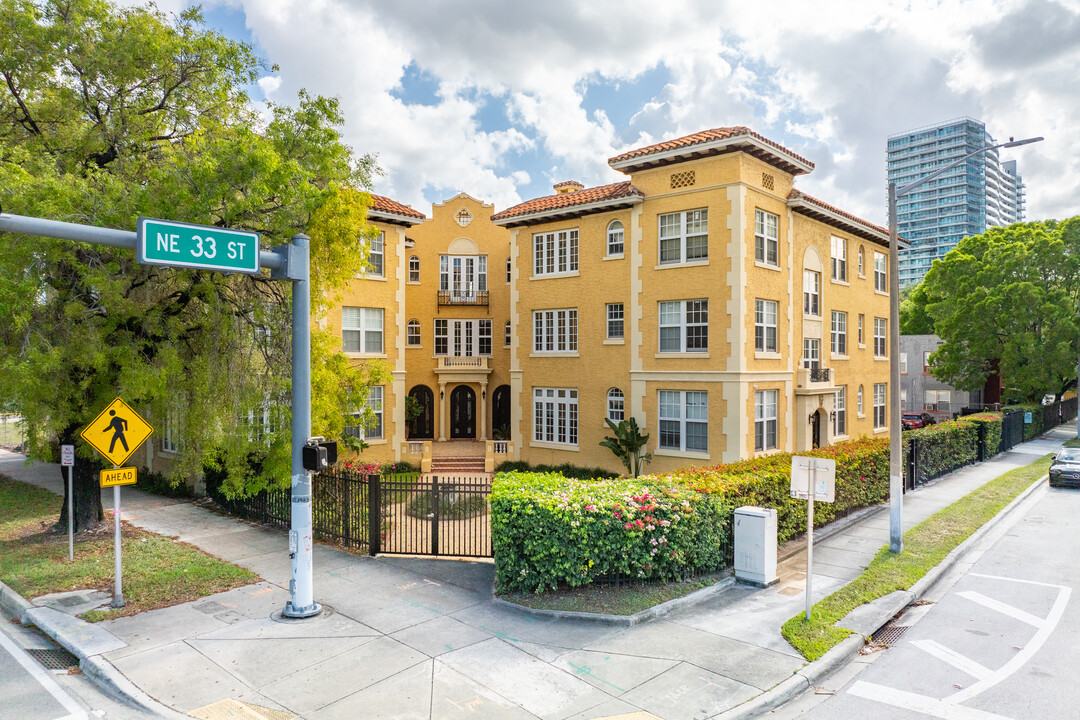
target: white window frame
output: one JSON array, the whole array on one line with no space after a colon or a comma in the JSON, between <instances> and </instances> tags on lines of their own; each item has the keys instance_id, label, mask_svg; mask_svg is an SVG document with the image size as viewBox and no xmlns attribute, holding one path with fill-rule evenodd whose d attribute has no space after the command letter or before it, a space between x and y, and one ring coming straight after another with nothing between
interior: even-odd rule
<instances>
[{"instance_id":1,"label":"white window frame","mask_svg":"<svg viewBox=\"0 0 1080 720\"><path fill-rule=\"evenodd\" d=\"M704 261L708 259L708 208L696 209L662 214L658 216L658 264L665 265ZM665 250L669 256L665 260Z\"/></svg>"},{"instance_id":2,"label":"white window frame","mask_svg":"<svg viewBox=\"0 0 1080 720\"><path fill-rule=\"evenodd\" d=\"M847 282L846 257L846 252L847 246L846 239L835 236L831 236L831 274L832 280L843 282Z\"/></svg>"},{"instance_id":3,"label":"white window frame","mask_svg":"<svg viewBox=\"0 0 1080 720\"><path fill-rule=\"evenodd\" d=\"M363 354L382 354L384 350L384 339L383 335L384 321L384 308L342 306L342 339L344 352ZM353 337L357 342L353 344L354 349L350 349L349 337L348 333L356 333Z\"/></svg>"},{"instance_id":4,"label":"white window frame","mask_svg":"<svg viewBox=\"0 0 1080 720\"><path fill-rule=\"evenodd\" d=\"M821 272L810 270L804 270L804 316L820 317L821 313Z\"/></svg>"},{"instance_id":5,"label":"white window frame","mask_svg":"<svg viewBox=\"0 0 1080 720\"><path fill-rule=\"evenodd\" d=\"M779 267L779 216L756 208L755 213L755 261L767 265Z\"/></svg>"},{"instance_id":6,"label":"white window frame","mask_svg":"<svg viewBox=\"0 0 1080 720\"><path fill-rule=\"evenodd\" d=\"M947 411L951 410L951 390L924 390L924 410Z\"/></svg>"},{"instance_id":7,"label":"white window frame","mask_svg":"<svg viewBox=\"0 0 1080 720\"><path fill-rule=\"evenodd\" d=\"M508 348L511 346L512 330L511 321L506 321L504 328L504 347Z\"/></svg>"},{"instance_id":8,"label":"white window frame","mask_svg":"<svg viewBox=\"0 0 1080 720\"><path fill-rule=\"evenodd\" d=\"M755 299L755 352L778 352L778 302L773 300Z\"/></svg>"},{"instance_id":9,"label":"white window frame","mask_svg":"<svg viewBox=\"0 0 1080 720\"><path fill-rule=\"evenodd\" d=\"M863 385L860 384L857 389L857 412L860 417L864 416L864 394Z\"/></svg>"},{"instance_id":10,"label":"white window frame","mask_svg":"<svg viewBox=\"0 0 1080 720\"><path fill-rule=\"evenodd\" d=\"M858 316L858 344L861 348L865 346L864 337L864 314L859 313Z\"/></svg>"},{"instance_id":11,"label":"white window frame","mask_svg":"<svg viewBox=\"0 0 1080 720\"><path fill-rule=\"evenodd\" d=\"M166 410L162 431L161 448L162 452L169 453L178 453L180 450L182 437L181 434L181 424L180 409L178 405L174 404L170 404Z\"/></svg>"},{"instance_id":12,"label":"white window frame","mask_svg":"<svg viewBox=\"0 0 1080 720\"><path fill-rule=\"evenodd\" d=\"M607 411L606 418L617 424L625 419L625 397L622 391L618 388L610 388L607 394Z\"/></svg>"},{"instance_id":13,"label":"white window frame","mask_svg":"<svg viewBox=\"0 0 1080 720\"><path fill-rule=\"evenodd\" d=\"M562 275L577 272L579 268L578 260L579 246L578 229L569 229L545 233L540 233L533 235L533 276Z\"/></svg>"},{"instance_id":14,"label":"white window frame","mask_svg":"<svg viewBox=\"0 0 1080 720\"><path fill-rule=\"evenodd\" d=\"M368 395L363 407L351 415L361 421L354 425L345 426L345 434L364 440L383 440L385 430L383 422L384 418L384 388L381 384L368 387ZM373 413L373 420L369 422L364 422L364 417L368 408Z\"/></svg>"},{"instance_id":15,"label":"white window frame","mask_svg":"<svg viewBox=\"0 0 1080 720\"><path fill-rule=\"evenodd\" d=\"M819 369L821 366L821 359L820 338L803 338L803 350L802 367L808 369Z\"/></svg>"},{"instance_id":16,"label":"white window frame","mask_svg":"<svg viewBox=\"0 0 1080 720\"><path fill-rule=\"evenodd\" d=\"M859 246L858 251L858 274L860 278L865 277L864 258L864 248L861 246Z\"/></svg>"},{"instance_id":17,"label":"white window frame","mask_svg":"<svg viewBox=\"0 0 1080 720\"><path fill-rule=\"evenodd\" d=\"M843 356L847 355L847 313L842 311L834 311L831 311L831 354L836 355Z\"/></svg>"},{"instance_id":18,"label":"white window frame","mask_svg":"<svg viewBox=\"0 0 1080 720\"><path fill-rule=\"evenodd\" d=\"M777 449L777 442L778 390L755 390L755 417L754 421L755 435L755 452L762 452Z\"/></svg>"},{"instance_id":19,"label":"white window frame","mask_svg":"<svg viewBox=\"0 0 1080 720\"><path fill-rule=\"evenodd\" d=\"M578 442L578 393L576 388L555 388L535 387L533 391L533 442L562 445L577 447Z\"/></svg>"},{"instance_id":20,"label":"white window frame","mask_svg":"<svg viewBox=\"0 0 1080 720\"><path fill-rule=\"evenodd\" d=\"M434 355L452 357L487 357L492 355L492 320L487 318L473 319L435 318L433 323L434 331Z\"/></svg>"},{"instance_id":21,"label":"white window frame","mask_svg":"<svg viewBox=\"0 0 1080 720\"><path fill-rule=\"evenodd\" d=\"M440 278L439 291L451 293L451 302L475 302L478 292L484 292L488 291L487 278L487 255L440 255Z\"/></svg>"},{"instance_id":22,"label":"white window frame","mask_svg":"<svg viewBox=\"0 0 1080 720\"><path fill-rule=\"evenodd\" d=\"M420 261L418 257L414 255L409 257L409 283L420 283Z\"/></svg>"},{"instance_id":23,"label":"white window frame","mask_svg":"<svg viewBox=\"0 0 1080 720\"><path fill-rule=\"evenodd\" d=\"M847 434L846 411L846 385L842 386L838 386L834 399L833 432L835 436L843 436Z\"/></svg>"},{"instance_id":24,"label":"white window frame","mask_svg":"<svg viewBox=\"0 0 1080 720\"><path fill-rule=\"evenodd\" d=\"M886 399L887 399L887 383L874 383L873 412L874 416L873 421L875 430L887 427Z\"/></svg>"},{"instance_id":25,"label":"white window frame","mask_svg":"<svg viewBox=\"0 0 1080 720\"><path fill-rule=\"evenodd\" d=\"M606 250L607 257L619 257L624 255L625 250L624 239L625 233L623 223L619 220L612 220L608 225L606 235L607 239Z\"/></svg>"},{"instance_id":26,"label":"white window frame","mask_svg":"<svg viewBox=\"0 0 1080 720\"><path fill-rule=\"evenodd\" d=\"M506 276L505 280L506 284L510 284L512 281L512 263L511 258L507 258L506 263Z\"/></svg>"},{"instance_id":27,"label":"white window frame","mask_svg":"<svg viewBox=\"0 0 1080 720\"><path fill-rule=\"evenodd\" d=\"M905 376L908 372L907 357L907 353L901 351L899 360L900 366L900 373Z\"/></svg>"},{"instance_id":28,"label":"white window frame","mask_svg":"<svg viewBox=\"0 0 1080 720\"><path fill-rule=\"evenodd\" d=\"M875 358L883 358L887 357L887 319L878 317L874 317L874 354Z\"/></svg>"},{"instance_id":29,"label":"white window frame","mask_svg":"<svg viewBox=\"0 0 1080 720\"><path fill-rule=\"evenodd\" d=\"M421 335L422 331L420 321L416 319L411 319L407 324L407 347L420 347L422 344L422 339Z\"/></svg>"},{"instance_id":30,"label":"white window frame","mask_svg":"<svg viewBox=\"0 0 1080 720\"><path fill-rule=\"evenodd\" d=\"M658 321L659 327L658 340L660 353L708 353L708 299L695 299L693 300L661 301L658 305ZM677 348L664 346L665 336L670 341L672 328L677 330L679 342ZM698 335L696 330L691 343L691 329L704 327L704 335Z\"/></svg>"},{"instance_id":31,"label":"white window frame","mask_svg":"<svg viewBox=\"0 0 1080 720\"><path fill-rule=\"evenodd\" d=\"M884 293L888 293L887 264L887 259L886 255L875 251L873 256L874 266L875 291Z\"/></svg>"},{"instance_id":32,"label":"white window frame","mask_svg":"<svg viewBox=\"0 0 1080 720\"><path fill-rule=\"evenodd\" d=\"M385 233L381 231L376 236L365 240L368 253L366 275L373 277L385 277Z\"/></svg>"},{"instance_id":33,"label":"white window frame","mask_svg":"<svg viewBox=\"0 0 1080 720\"><path fill-rule=\"evenodd\" d=\"M624 312L624 303L608 303L606 306L606 338L612 340L624 339L625 335Z\"/></svg>"},{"instance_id":34,"label":"white window frame","mask_svg":"<svg viewBox=\"0 0 1080 720\"><path fill-rule=\"evenodd\" d=\"M576 307L556 309L538 310L533 312L533 352L538 354L563 353L573 353L578 351L578 315Z\"/></svg>"},{"instance_id":35,"label":"white window frame","mask_svg":"<svg viewBox=\"0 0 1080 720\"><path fill-rule=\"evenodd\" d=\"M435 318L433 322L433 351L435 356L445 356L449 355L449 338L448 319L442 318Z\"/></svg>"},{"instance_id":36,"label":"white window frame","mask_svg":"<svg viewBox=\"0 0 1080 720\"><path fill-rule=\"evenodd\" d=\"M658 411L659 429L656 446L661 450L708 454L708 391L658 390ZM696 429L704 428L704 447L696 446L692 447L688 446L688 430L692 427ZM673 444L669 441L665 444L665 436L677 435L677 443Z\"/></svg>"}]
</instances>

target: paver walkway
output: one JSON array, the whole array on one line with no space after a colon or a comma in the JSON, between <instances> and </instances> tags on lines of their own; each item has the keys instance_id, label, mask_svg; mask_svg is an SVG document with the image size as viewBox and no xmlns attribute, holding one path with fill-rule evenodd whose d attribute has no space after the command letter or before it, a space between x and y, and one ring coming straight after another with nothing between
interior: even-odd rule
<instances>
[{"instance_id":1,"label":"paver walkway","mask_svg":"<svg viewBox=\"0 0 1080 720\"><path fill-rule=\"evenodd\" d=\"M316 598L328 607L320 617L301 622L282 622L274 615L286 604L290 570L286 534L224 517L190 504L123 489L124 519L147 530L175 537L258 573L265 581L182 605L98 624L128 644L103 656L148 694L184 714L227 698L294 713L310 720L341 718L541 718L548 720L599 718L644 710L666 720L710 717L767 691L806 663L779 635L780 625L804 606L805 558L801 552L780 563L780 583L764 590L735 585L697 605L633 627L613 627L579 620L535 618L492 604L493 564L421 558L364 557L317 545L314 556ZM982 464L965 468L904 497L905 529L989 480L1057 448L1077 431L1073 422ZM880 512L815 545L814 592L816 601L858 575L888 538L888 513ZM60 472L54 464L24 465L21 457L0 451L0 473L60 492ZM102 500L111 508L111 493Z\"/></svg>"}]
</instances>

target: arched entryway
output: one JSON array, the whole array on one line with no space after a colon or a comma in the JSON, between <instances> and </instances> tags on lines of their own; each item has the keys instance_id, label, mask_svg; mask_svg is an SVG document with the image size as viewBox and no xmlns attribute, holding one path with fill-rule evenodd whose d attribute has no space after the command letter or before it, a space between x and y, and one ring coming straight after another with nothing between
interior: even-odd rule
<instances>
[{"instance_id":1,"label":"arched entryway","mask_svg":"<svg viewBox=\"0 0 1080 720\"><path fill-rule=\"evenodd\" d=\"M811 425L812 439L812 448L818 448L823 445L824 437L823 432L825 420L825 412L822 408L813 413Z\"/></svg>"},{"instance_id":2,"label":"arched entryway","mask_svg":"<svg viewBox=\"0 0 1080 720\"><path fill-rule=\"evenodd\" d=\"M450 401L450 418L451 422L450 435L452 439L476 437L476 394L469 386L459 385L451 392Z\"/></svg>"},{"instance_id":3,"label":"arched entryway","mask_svg":"<svg viewBox=\"0 0 1080 720\"><path fill-rule=\"evenodd\" d=\"M426 386L420 385L415 387L409 392L409 396L414 399L420 404L422 411L420 415L409 422L408 435L409 439L434 439L434 400L433 391Z\"/></svg>"},{"instance_id":4,"label":"arched entryway","mask_svg":"<svg viewBox=\"0 0 1080 720\"><path fill-rule=\"evenodd\" d=\"M496 388L492 396L492 431L495 438L509 439L509 433L511 420L510 407L510 386L503 385Z\"/></svg>"}]
</instances>

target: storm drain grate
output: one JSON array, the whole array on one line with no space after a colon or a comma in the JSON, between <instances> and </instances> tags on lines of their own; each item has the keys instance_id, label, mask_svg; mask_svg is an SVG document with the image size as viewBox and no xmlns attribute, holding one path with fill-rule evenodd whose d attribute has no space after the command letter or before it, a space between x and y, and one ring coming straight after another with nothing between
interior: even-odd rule
<instances>
[{"instance_id":1,"label":"storm drain grate","mask_svg":"<svg viewBox=\"0 0 1080 720\"><path fill-rule=\"evenodd\" d=\"M901 637L911 626L892 625L891 623L884 626L872 635L873 642L878 644L891 646L896 644Z\"/></svg>"},{"instance_id":2,"label":"storm drain grate","mask_svg":"<svg viewBox=\"0 0 1080 720\"><path fill-rule=\"evenodd\" d=\"M62 649L27 649L26 652L46 668L52 670L64 670L72 666L78 666L79 662L78 658L66 650Z\"/></svg>"}]
</instances>

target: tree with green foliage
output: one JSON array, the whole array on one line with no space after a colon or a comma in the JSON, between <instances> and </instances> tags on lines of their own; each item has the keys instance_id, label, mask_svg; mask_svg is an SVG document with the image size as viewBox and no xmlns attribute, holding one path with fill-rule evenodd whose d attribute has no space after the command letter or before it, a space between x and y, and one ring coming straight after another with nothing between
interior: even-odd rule
<instances>
[{"instance_id":1,"label":"tree with green foliage","mask_svg":"<svg viewBox=\"0 0 1080 720\"><path fill-rule=\"evenodd\" d=\"M605 417L605 421L615 436L607 436L599 445L610 449L627 469L628 473L635 478L640 475L644 464L651 461L652 457L651 453L641 451L647 444L650 436L642 434L634 417L622 420L617 424Z\"/></svg>"},{"instance_id":2,"label":"tree with green foliage","mask_svg":"<svg viewBox=\"0 0 1080 720\"><path fill-rule=\"evenodd\" d=\"M356 158L338 135L342 116L335 100L301 93L297 106L272 105L261 114L243 91L267 69L249 47L206 28L198 7L170 17L153 7L120 9L102 0L0 0L0 201L5 212L132 230L139 215L260 232L263 249L286 242L299 231L311 236L312 312L323 313L367 262L360 240L369 235L366 187L375 168L371 157ZM130 251L9 234L0 238L0 398L26 418L32 457L54 460L58 443L77 444L75 509L80 530L102 518L92 451L77 438L79 431L117 394L133 405L161 431L167 420L182 441L173 477L190 477L216 461L227 464L226 493L237 494L289 483L290 284L257 276L139 265ZM340 340L319 329L312 334L313 431L321 436L340 437L346 413L363 405L368 385L385 376L379 365L357 370L340 352ZM257 455L264 473L254 478L247 461ZM263 408L272 408L276 421L262 428Z\"/></svg>"},{"instance_id":3,"label":"tree with green foliage","mask_svg":"<svg viewBox=\"0 0 1080 720\"><path fill-rule=\"evenodd\" d=\"M908 323L901 330L925 329L927 317L932 320L932 331L941 337L944 343L931 357L934 376L968 392L982 387L996 367L1006 385L1011 399L1036 402L1049 392L1060 396L1077 383L1077 359L1080 352L1080 216L1063 222L1041 221L992 228L980 235L965 238L942 259L935 262L920 286L909 297Z\"/></svg>"}]
</instances>

